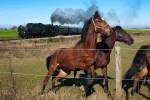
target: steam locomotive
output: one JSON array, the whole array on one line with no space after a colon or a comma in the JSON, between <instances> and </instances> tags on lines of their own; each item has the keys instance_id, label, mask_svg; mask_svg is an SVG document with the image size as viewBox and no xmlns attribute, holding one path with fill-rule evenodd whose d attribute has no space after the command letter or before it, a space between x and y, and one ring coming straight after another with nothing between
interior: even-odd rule
<instances>
[{"instance_id":1,"label":"steam locomotive","mask_svg":"<svg viewBox=\"0 0 150 100\"><path fill-rule=\"evenodd\" d=\"M32 38L37 38L46 37L50 37L60 35L76 35L81 34L81 28L69 27L58 25L49 24L35 23L28 23L25 27L21 25L18 27L18 35L22 38L27 38L25 39Z\"/></svg>"}]
</instances>

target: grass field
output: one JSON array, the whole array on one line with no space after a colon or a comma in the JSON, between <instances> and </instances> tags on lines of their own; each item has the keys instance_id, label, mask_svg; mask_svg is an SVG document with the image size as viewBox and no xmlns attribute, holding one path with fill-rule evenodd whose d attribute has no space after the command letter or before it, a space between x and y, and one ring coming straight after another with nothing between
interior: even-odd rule
<instances>
[{"instance_id":1,"label":"grass field","mask_svg":"<svg viewBox=\"0 0 150 100\"><path fill-rule=\"evenodd\" d=\"M127 29L126 28L127 32L132 33L143 33L147 32L150 33L150 29Z\"/></svg>"},{"instance_id":2,"label":"grass field","mask_svg":"<svg viewBox=\"0 0 150 100\"><path fill-rule=\"evenodd\" d=\"M42 56L38 55L35 57L21 58L17 58L13 56L9 58L8 56L6 57L1 57L0 60L0 72L5 72L24 73L22 74L12 74L14 75L8 74L0 74L0 94L6 99L11 99L13 94L14 92L16 99L27 100L31 100L36 99L40 100L44 99L51 100L85 100L84 96L83 98L82 96L83 94L79 88L80 87L72 87L72 78L68 77L71 77L74 75L72 74L67 77L70 78L68 79L63 79L61 83L63 84L63 85L59 91L55 94L51 92L43 94L45 95L43 96L38 96L38 93L41 87L43 79L43 75L45 75L47 71L46 69L45 62L45 57L47 56ZM133 45L129 46L126 45L121 43L116 43L116 46L121 46L122 75L125 73L130 66L133 58L136 52L135 48L136 49L143 45L149 44L150 42L149 36L133 36L135 41ZM115 53L113 49L111 56L111 61L108 68L108 74L112 79L109 80L109 87L114 97L115 95L115 90L114 92L115 86ZM50 41L48 45L50 49L54 50L63 47L70 47L74 45L79 39L80 38L75 38L77 39L67 39L63 41L56 41L52 43ZM94 87L96 91L89 98L88 96L88 100L107 100L107 96L105 95L101 86L100 86L97 81ZM144 100L146 99L136 93L135 96L130 97L130 100ZM143 85L141 92L145 94L150 96L146 87L144 86ZM85 82L85 80L83 79L77 79L77 82L80 86L80 84ZM83 71L79 71L81 72L78 72L78 77L84 76L83 75ZM51 81L49 81L49 85L48 85L47 89L48 91L51 85ZM97 70L98 75L101 75L101 70ZM12 52L10 51L3 51L5 55L6 52ZM44 54L47 55L52 52L50 50L48 54Z\"/></svg>"},{"instance_id":3,"label":"grass field","mask_svg":"<svg viewBox=\"0 0 150 100\"><path fill-rule=\"evenodd\" d=\"M18 37L17 31L15 30L0 30L0 39L17 39Z\"/></svg>"},{"instance_id":4,"label":"grass field","mask_svg":"<svg viewBox=\"0 0 150 100\"><path fill-rule=\"evenodd\" d=\"M11 39L18 39L19 38L18 34L16 30L0 30L0 40L4 40L8 39L6 40ZM150 33L150 29L127 29L126 28L127 32L132 33Z\"/></svg>"}]
</instances>

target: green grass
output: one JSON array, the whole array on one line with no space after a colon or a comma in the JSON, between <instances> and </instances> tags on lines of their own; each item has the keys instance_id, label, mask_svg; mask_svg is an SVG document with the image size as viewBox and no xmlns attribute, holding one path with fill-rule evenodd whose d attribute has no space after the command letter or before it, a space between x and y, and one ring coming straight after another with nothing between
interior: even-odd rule
<instances>
[{"instance_id":1,"label":"green grass","mask_svg":"<svg viewBox=\"0 0 150 100\"><path fill-rule=\"evenodd\" d=\"M15 30L0 30L0 39L17 39L18 37L17 31Z\"/></svg>"},{"instance_id":2,"label":"green grass","mask_svg":"<svg viewBox=\"0 0 150 100\"><path fill-rule=\"evenodd\" d=\"M13 39L18 39L19 38L18 34L16 30L0 30L0 40L4 40ZM144 32L149 33L150 33L150 30L146 29L127 29L126 28L127 32L132 33L146 33ZM48 41L52 41L54 42L57 40L54 39L52 39Z\"/></svg>"},{"instance_id":3,"label":"green grass","mask_svg":"<svg viewBox=\"0 0 150 100\"><path fill-rule=\"evenodd\" d=\"M132 33L143 33L147 32L150 33L150 29L126 29L127 32Z\"/></svg>"}]
</instances>

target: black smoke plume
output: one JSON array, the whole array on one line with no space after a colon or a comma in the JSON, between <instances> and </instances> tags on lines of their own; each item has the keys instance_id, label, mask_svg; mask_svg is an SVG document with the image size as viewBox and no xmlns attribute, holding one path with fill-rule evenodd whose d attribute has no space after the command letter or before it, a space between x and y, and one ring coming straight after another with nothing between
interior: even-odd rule
<instances>
[{"instance_id":1,"label":"black smoke plume","mask_svg":"<svg viewBox=\"0 0 150 100\"><path fill-rule=\"evenodd\" d=\"M74 9L70 8L62 9L58 8L52 13L51 17L51 21L52 23L57 22L63 25L64 24L80 24L78 23L83 22L93 15L95 12L96 10L97 12L98 8L95 4L91 4L93 5L91 6L86 10L80 9Z\"/></svg>"},{"instance_id":2,"label":"black smoke plume","mask_svg":"<svg viewBox=\"0 0 150 100\"><path fill-rule=\"evenodd\" d=\"M112 9L108 11L106 15L107 15L106 18L106 19L114 25L120 25L120 19L118 15L114 9Z\"/></svg>"},{"instance_id":3,"label":"black smoke plume","mask_svg":"<svg viewBox=\"0 0 150 100\"><path fill-rule=\"evenodd\" d=\"M70 8L62 9L58 8L52 13L51 18L51 22L53 23L57 22L61 24L61 25L66 24L79 24L80 22L84 23L85 19L86 20L94 14L94 12L98 10L100 12L101 16L103 16L106 21L108 21L109 24L114 25L128 25L138 17L140 9L141 9L142 3L145 0L127 0L123 7L122 12L121 14L117 13L114 9L110 9L108 12L100 11L97 5L97 0L90 0L90 4L91 6L87 5L90 6L86 9L88 10L80 9L74 9ZM86 1L86 5L88 4Z\"/></svg>"}]
</instances>

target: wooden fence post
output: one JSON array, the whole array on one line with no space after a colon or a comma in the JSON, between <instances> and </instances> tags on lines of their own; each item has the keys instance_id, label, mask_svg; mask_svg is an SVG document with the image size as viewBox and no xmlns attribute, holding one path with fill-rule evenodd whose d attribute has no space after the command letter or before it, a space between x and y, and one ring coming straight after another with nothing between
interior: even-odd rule
<instances>
[{"instance_id":1,"label":"wooden fence post","mask_svg":"<svg viewBox=\"0 0 150 100\"><path fill-rule=\"evenodd\" d=\"M121 60L120 51L120 47L115 47L115 51L116 65L116 100L122 100L122 94L123 96L122 91L122 75L121 72L122 74L121 70L122 72L121 67Z\"/></svg>"}]
</instances>

